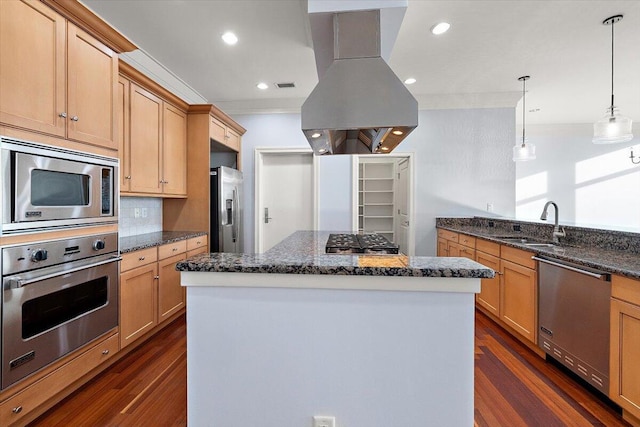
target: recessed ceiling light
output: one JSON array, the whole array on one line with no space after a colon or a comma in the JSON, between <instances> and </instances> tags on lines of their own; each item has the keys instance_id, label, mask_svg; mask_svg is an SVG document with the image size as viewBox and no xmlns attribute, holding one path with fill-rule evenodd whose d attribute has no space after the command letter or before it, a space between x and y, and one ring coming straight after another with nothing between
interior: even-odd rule
<instances>
[{"instance_id":1,"label":"recessed ceiling light","mask_svg":"<svg viewBox=\"0 0 640 427\"><path fill-rule=\"evenodd\" d=\"M405 84L410 85L416 83L417 80L414 78L407 78L404 82Z\"/></svg>"},{"instance_id":2,"label":"recessed ceiling light","mask_svg":"<svg viewBox=\"0 0 640 427\"><path fill-rule=\"evenodd\" d=\"M394 130L392 133L395 135L401 135L404 133L400 130Z\"/></svg>"},{"instance_id":3,"label":"recessed ceiling light","mask_svg":"<svg viewBox=\"0 0 640 427\"><path fill-rule=\"evenodd\" d=\"M445 33L450 28L450 24L446 22L442 22L435 25L431 28L431 32L435 35L439 35Z\"/></svg>"},{"instance_id":4,"label":"recessed ceiling light","mask_svg":"<svg viewBox=\"0 0 640 427\"><path fill-rule=\"evenodd\" d=\"M232 32L225 32L221 37L224 42L229 45L235 45L238 41L238 39L236 35Z\"/></svg>"},{"instance_id":5,"label":"recessed ceiling light","mask_svg":"<svg viewBox=\"0 0 640 427\"><path fill-rule=\"evenodd\" d=\"M383 151L387 151L390 149L387 147L381 147L381 150Z\"/></svg>"},{"instance_id":6,"label":"recessed ceiling light","mask_svg":"<svg viewBox=\"0 0 640 427\"><path fill-rule=\"evenodd\" d=\"M327 150L323 148L317 151L321 154L324 154Z\"/></svg>"},{"instance_id":7,"label":"recessed ceiling light","mask_svg":"<svg viewBox=\"0 0 640 427\"><path fill-rule=\"evenodd\" d=\"M318 138L322 135L320 134L322 133L316 132L312 134L311 137L314 138Z\"/></svg>"},{"instance_id":8,"label":"recessed ceiling light","mask_svg":"<svg viewBox=\"0 0 640 427\"><path fill-rule=\"evenodd\" d=\"M269 85L263 82L261 82L256 85L256 87L259 89L264 90L268 89Z\"/></svg>"}]
</instances>

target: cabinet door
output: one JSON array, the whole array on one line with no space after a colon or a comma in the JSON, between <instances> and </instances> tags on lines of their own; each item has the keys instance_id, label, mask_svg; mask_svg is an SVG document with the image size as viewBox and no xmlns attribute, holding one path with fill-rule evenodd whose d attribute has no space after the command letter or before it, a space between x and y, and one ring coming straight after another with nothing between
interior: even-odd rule
<instances>
[{"instance_id":1,"label":"cabinet door","mask_svg":"<svg viewBox=\"0 0 640 427\"><path fill-rule=\"evenodd\" d=\"M226 145L226 127L223 123L216 119L210 116L209 130L210 138L222 144Z\"/></svg>"},{"instance_id":2,"label":"cabinet door","mask_svg":"<svg viewBox=\"0 0 640 427\"><path fill-rule=\"evenodd\" d=\"M461 255L461 246L457 243L449 241L448 242L448 246L447 248L448 252L448 256L453 257L460 257Z\"/></svg>"},{"instance_id":3,"label":"cabinet door","mask_svg":"<svg viewBox=\"0 0 640 427\"><path fill-rule=\"evenodd\" d=\"M473 260L475 260L476 256L476 250L471 248L461 245L459 247L459 255L460 257L464 257Z\"/></svg>"},{"instance_id":4,"label":"cabinet door","mask_svg":"<svg viewBox=\"0 0 640 427\"><path fill-rule=\"evenodd\" d=\"M67 29L68 51L67 94L68 111L67 126L67 138L116 150L118 146L116 131L117 127L117 111L116 100L118 77L118 57L112 50L69 22Z\"/></svg>"},{"instance_id":5,"label":"cabinet door","mask_svg":"<svg viewBox=\"0 0 640 427\"><path fill-rule=\"evenodd\" d=\"M438 237L437 242L437 256L444 257L448 256L448 242L446 239Z\"/></svg>"},{"instance_id":6,"label":"cabinet door","mask_svg":"<svg viewBox=\"0 0 640 427\"><path fill-rule=\"evenodd\" d=\"M500 296L500 260L498 257L478 251L476 253L476 261L481 264L496 271L494 278L481 280L481 292L475 296L478 304L499 318Z\"/></svg>"},{"instance_id":7,"label":"cabinet door","mask_svg":"<svg viewBox=\"0 0 640 427\"><path fill-rule=\"evenodd\" d=\"M132 143L130 149L130 157L129 162L131 173L130 192L161 194L161 148L163 101L159 98L131 81L130 98L130 139Z\"/></svg>"},{"instance_id":8,"label":"cabinet door","mask_svg":"<svg viewBox=\"0 0 640 427\"><path fill-rule=\"evenodd\" d=\"M501 301L500 312L500 317L504 322L533 343L537 342L536 326L537 312L537 278L536 271L502 259L501 264L502 279L500 301Z\"/></svg>"},{"instance_id":9,"label":"cabinet door","mask_svg":"<svg viewBox=\"0 0 640 427\"><path fill-rule=\"evenodd\" d=\"M229 147L235 151L238 152L240 151L240 135L238 134L230 128L227 128L226 140Z\"/></svg>"},{"instance_id":10,"label":"cabinet door","mask_svg":"<svg viewBox=\"0 0 640 427\"><path fill-rule=\"evenodd\" d=\"M171 195L182 195L186 196L187 190L186 186L187 166L187 117L185 113L169 104L164 103L163 130L163 166L162 171L163 181L163 193Z\"/></svg>"},{"instance_id":11,"label":"cabinet door","mask_svg":"<svg viewBox=\"0 0 640 427\"><path fill-rule=\"evenodd\" d=\"M160 322L164 321L179 310L183 308L185 304L185 294L184 289L181 285L180 280L180 272L175 269L175 264L180 261L186 259L186 254L183 253L178 255L159 261L159 296L158 300L159 312L158 317Z\"/></svg>"},{"instance_id":12,"label":"cabinet door","mask_svg":"<svg viewBox=\"0 0 640 427\"><path fill-rule=\"evenodd\" d=\"M627 303L616 299L611 299L611 342L610 365L610 397L624 409L637 418L640 418L640 306Z\"/></svg>"},{"instance_id":13,"label":"cabinet door","mask_svg":"<svg viewBox=\"0 0 640 427\"><path fill-rule=\"evenodd\" d=\"M120 274L120 346L123 348L142 336L147 332L154 328L157 323L157 293L158 267L157 263L153 263Z\"/></svg>"},{"instance_id":14,"label":"cabinet door","mask_svg":"<svg viewBox=\"0 0 640 427\"><path fill-rule=\"evenodd\" d=\"M53 135L65 137L66 119L60 116L66 112L66 23L65 19L38 1L8 1L0 0L0 122L7 124Z\"/></svg>"},{"instance_id":15,"label":"cabinet door","mask_svg":"<svg viewBox=\"0 0 640 427\"><path fill-rule=\"evenodd\" d=\"M129 165L130 155L129 120L130 120L129 111L129 99L130 81L120 76L118 83L117 109L118 111L118 139L120 166L120 191L125 192L130 191L130 163Z\"/></svg>"}]
</instances>

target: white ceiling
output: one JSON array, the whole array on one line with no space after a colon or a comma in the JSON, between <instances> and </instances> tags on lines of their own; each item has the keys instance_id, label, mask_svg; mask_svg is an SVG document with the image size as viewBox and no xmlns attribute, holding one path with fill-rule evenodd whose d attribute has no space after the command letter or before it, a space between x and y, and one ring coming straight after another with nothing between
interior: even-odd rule
<instances>
[{"instance_id":1,"label":"white ceiling","mask_svg":"<svg viewBox=\"0 0 640 427\"><path fill-rule=\"evenodd\" d=\"M390 66L400 78L414 77L418 82L408 87L424 108L438 108L515 105L523 88L518 76L531 75L527 87L527 110L540 109L527 114L527 123L590 123L601 117L608 106L610 90L611 27L600 24L604 19L614 14L625 14L624 20L615 25L615 81L616 105L636 122L640 122L640 1L484 0L452 1L410 0L390 61ZM88 6L206 99L231 114L274 111L296 111L318 81L304 0L108 0L81 0ZM429 33L430 26L442 20L452 23L449 32L437 37ZM237 46L226 46L219 36L229 29L240 37ZM295 82L295 89L274 89L275 82ZM271 88L261 92L255 85L261 81L269 83Z\"/></svg>"}]
</instances>

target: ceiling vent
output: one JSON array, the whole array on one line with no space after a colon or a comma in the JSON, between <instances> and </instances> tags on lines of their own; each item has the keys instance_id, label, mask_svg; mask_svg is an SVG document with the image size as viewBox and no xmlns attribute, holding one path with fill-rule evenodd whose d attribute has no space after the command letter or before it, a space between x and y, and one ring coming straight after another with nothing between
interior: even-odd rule
<instances>
[{"instance_id":1,"label":"ceiling vent","mask_svg":"<svg viewBox=\"0 0 640 427\"><path fill-rule=\"evenodd\" d=\"M276 86L281 89L290 88L295 88L295 83L293 82L288 82L284 83L276 83Z\"/></svg>"}]
</instances>

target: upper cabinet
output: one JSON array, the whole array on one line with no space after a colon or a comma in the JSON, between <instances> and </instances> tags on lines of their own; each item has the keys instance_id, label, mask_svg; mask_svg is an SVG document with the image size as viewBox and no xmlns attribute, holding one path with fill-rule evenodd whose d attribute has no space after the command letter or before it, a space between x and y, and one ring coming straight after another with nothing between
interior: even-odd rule
<instances>
[{"instance_id":1,"label":"upper cabinet","mask_svg":"<svg viewBox=\"0 0 640 427\"><path fill-rule=\"evenodd\" d=\"M121 64L121 70L124 74L120 76L118 97L119 117L118 121L124 128L119 134L121 170L121 194L126 195L136 195L170 197L187 197L187 117L186 110L189 106L126 64ZM173 103L167 102L169 98Z\"/></svg>"},{"instance_id":2,"label":"upper cabinet","mask_svg":"<svg viewBox=\"0 0 640 427\"><path fill-rule=\"evenodd\" d=\"M210 119L210 137L212 139L236 152L240 152L240 134L231 127L215 117L211 116Z\"/></svg>"},{"instance_id":3,"label":"upper cabinet","mask_svg":"<svg viewBox=\"0 0 640 427\"><path fill-rule=\"evenodd\" d=\"M0 123L7 125L111 149L117 150L116 96L117 92L118 66L117 54L106 45L39 1L0 1L0 94Z\"/></svg>"}]
</instances>

